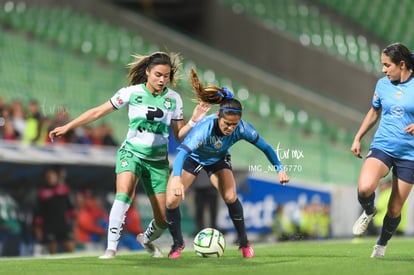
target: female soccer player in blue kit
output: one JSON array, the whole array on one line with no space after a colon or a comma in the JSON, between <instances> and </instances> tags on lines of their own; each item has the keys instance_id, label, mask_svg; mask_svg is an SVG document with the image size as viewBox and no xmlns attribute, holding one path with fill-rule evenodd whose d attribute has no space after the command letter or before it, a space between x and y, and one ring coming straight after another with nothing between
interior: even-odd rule
<instances>
[{"instance_id":1,"label":"female soccer player in blue kit","mask_svg":"<svg viewBox=\"0 0 414 275\"><path fill-rule=\"evenodd\" d=\"M414 180L414 84L413 76L414 56L405 46L399 43L395 43L386 47L381 54L382 71L386 76L380 79L377 83L372 101L372 105L355 136L351 149L354 155L361 158L361 138L380 120L378 127L361 170L358 185L358 200L364 210L353 226L353 235L363 235L376 212L374 201L375 197L375 191L381 178L385 177L392 168L392 190L388 205L388 210L383 220L383 224L380 235L370 257L384 257L386 246L401 220L401 210L412 188Z\"/></svg>"},{"instance_id":2,"label":"female soccer player in blue kit","mask_svg":"<svg viewBox=\"0 0 414 275\"><path fill-rule=\"evenodd\" d=\"M239 140L246 140L262 151L276 168L281 185L287 183L289 179L273 148L261 138L254 127L241 119L242 113L242 107L239 101L233 98L232 93L227 89L210 85L204 88L197 76L196 72L191 70L191 83L200 101L212 104L220 104L217 114L210 115L199 121L187 136L178 148L178 153L174 162L173 171L167 186L166 199L166 214L168 226L174 241L168 258L179 258L185 246L181 230L181 216L179 208L180 201L184 198L184 194L202 169L207 172L213 185L218 189L228 208L229 214L237 232L240 249L244 258L253 258L254 251L249 242L246 234L242 204L238 200L235 181L232 171L229 152L229 148Z\"/></svg>"}]
</instances>

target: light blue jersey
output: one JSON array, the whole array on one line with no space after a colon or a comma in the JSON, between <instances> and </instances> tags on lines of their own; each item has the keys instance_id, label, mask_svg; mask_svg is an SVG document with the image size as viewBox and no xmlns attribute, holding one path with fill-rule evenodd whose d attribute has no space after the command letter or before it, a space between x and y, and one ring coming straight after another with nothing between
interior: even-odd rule
<instances>
[{"instance_id":1,"label":"light blue jersey","mask_svg":"<svg viewBox=\"0 0 414 275\"><path fill-rule=\"evenodd\" d=\"M272 147L261 138L254 127L250 124L242 120L239 123L234 131L228 136L223 135L219 128L217 115L213 114L206 117L199 121L196 125L187 135L182 143L178 148L179 152L174 163L174 175L181 175L181 170L186 157L189 156L198 163L204 166L212 165L222 159L229 154L229 150L232 145L241 140L246 140L262 151L267 157L271 163L275 166L277 171L283 170L284 169Z\"/></svg>"},{"instance_id":2,"label":"light blue jersey","mask_svg":"<svg viewBox=\"0 0 414 275\"><path fill-rule=\"evenodd\" d=\"M414 81L411 77L407 82L395 84L391 82L387 77L382 77L377 83L372 102L373 108L377 110L382 109L381 119L370 148L376 148L381 150L395 158L414 161L414 137L403 130L410 124L414 123Z\"/></svg>"},{"instance_id":3,"label":"light blue jersey","mask_svg":"<svg viewBox=\"0 0 414 275\"><path fill-rule=\"evenodd\" d=\"M231 135L227 136L223 135L219 130L217 123L217 115L213 114L203 119L199 122L196 125L188 134L178 149L180 150L185 145L186 150L191 152L189 156L199 163L206 166L215 163L226 156L230 147L238 141L243 139L251 143L255 143L258 138L258 134L255 128L251 125L241 120L236 128Z\"/></svg>"}]
</instances>

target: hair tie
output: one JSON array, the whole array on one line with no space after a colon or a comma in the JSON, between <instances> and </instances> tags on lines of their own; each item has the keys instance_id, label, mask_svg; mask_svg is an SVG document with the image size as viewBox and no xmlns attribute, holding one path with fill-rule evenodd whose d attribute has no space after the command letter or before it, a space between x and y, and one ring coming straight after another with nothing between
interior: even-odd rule
<instances>
[{"instance_id":1,"label":"hair tie","mask_svg":"<svg viewBox=\"0 0 414 275\"><path fill-rule=\"evenodd\" d=\"M220 91L217 92L217 94L224 98L229 99L233 98L233 93L226 87L222 87L221 89L227 94L224 94Z\"/></svg>"}]
</instances>

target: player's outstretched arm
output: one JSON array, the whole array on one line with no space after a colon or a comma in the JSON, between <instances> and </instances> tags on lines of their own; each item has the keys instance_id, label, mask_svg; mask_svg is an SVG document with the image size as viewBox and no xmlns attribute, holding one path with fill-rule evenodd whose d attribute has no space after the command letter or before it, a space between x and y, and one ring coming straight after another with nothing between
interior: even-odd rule
<instances>
[{"instance_id":1,"label":"player's outstretched arm","mask_svg":"<svg viewBox=\"0 0 414 275\"><path fill-rule=\"evenodd\" d=\"M259 136L258 140L257 141L254 145L258 148L266 155L268 159L276 169L276 170L278 174L279 182L284 185L285 184L289 182L289 177L288 177L284 168L277 155L273 149L264 139Z\"/></svg>"},{"instance_id":2,"label":"player's outstretched arm","mask_svg":"<svg viewBox=\"0 0 414 275\"><path fill-rule=\"evenodd\" d=\"M49 132L49 137L52 142L55 137L61 136L67 133L71 129L73 129L79 126L87 124L96 120L103 116L112 112L116 110L111 103L108 101L97 107L90 109L79 116L73 120L62 126L57 127Z\"/></svg>"}]
</instances>

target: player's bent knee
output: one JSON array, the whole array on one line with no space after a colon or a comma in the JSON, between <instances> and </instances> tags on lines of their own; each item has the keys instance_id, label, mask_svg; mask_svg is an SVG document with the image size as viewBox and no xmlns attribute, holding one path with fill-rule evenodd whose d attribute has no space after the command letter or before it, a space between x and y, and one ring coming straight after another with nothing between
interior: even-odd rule
<instances>
[{"instance_id":1,"label":"player's bent knee","mask_svg":"<svg viewBox=\"0 0 414 275\"><path fill-rule=\"evenodd\" d=\"M178 207L180 203L181 199L181 197L177 196L168 197L167 195L166 206L169 209L173 209Z\"/></svg>"},{"instance_id":2,"label":"player's bent knee","mask_svg":"<svg viewBox=\"0 0 414 275\"><path fill-rule=\"evenodd\" d=\"M230 204L234 203L237 199L238 198L236 194L232 194L234 195L224 196L223 199L226 204Z\"/></svg>"}]
</instances>

